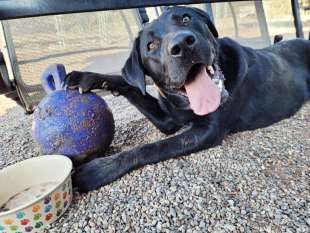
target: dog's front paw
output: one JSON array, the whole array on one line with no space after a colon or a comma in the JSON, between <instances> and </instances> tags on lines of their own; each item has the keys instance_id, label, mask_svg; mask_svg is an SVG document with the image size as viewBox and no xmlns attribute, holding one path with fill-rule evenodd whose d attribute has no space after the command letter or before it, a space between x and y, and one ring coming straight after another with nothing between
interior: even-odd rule
<instances>
[{"instance_id":1,"label":"dog's front paw","mask_svg":"<svg viewBox=\"0 0 310 233\"><path fill-rule=\"evenodd\" d=\"M87 75L87 73L77 71L73 71L70 73L65 77L64 84L65 89L69 88L70 89L79 89L80 94L81 93L88 92L91 90L96 88L97 84L97 80L90 75Z\"/></svg>"},{"instance_id":2,"label":"dog's front paw","mask_svg":"<svg viewBox=\"0 0 310 233\"><path fill-rule=\"evenodd\" d=\"M112 156L99 158L93 160L89 162L78 167L75 171L72 177L73 181L73 187L77 187L78 191L83 192L87 192L98 188L111 182L115 180L124 174L128 171L128 166L121 162L122 157L117 154Z\"/></svg>"}]
</instances>

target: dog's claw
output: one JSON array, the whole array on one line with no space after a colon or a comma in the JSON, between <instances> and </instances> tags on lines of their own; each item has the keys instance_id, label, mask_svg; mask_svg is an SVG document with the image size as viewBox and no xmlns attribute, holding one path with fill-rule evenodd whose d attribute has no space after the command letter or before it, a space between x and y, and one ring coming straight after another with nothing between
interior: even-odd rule
<instances>
[{"instance_id":1,"label":"dog's claw","mask_svg":"<svg viewBox=\"0 0 310 233\"><path fill-rule=\"evenodd\" d=\"M67 89L77 89L78 87L78 85L71 85L73 86L66 85L67 87Z\"/></svg>"},{"instance_id":2,"label":"dog's claw","mask_svg":"<svg viewBox=\"0 0 310 233\"><path fill-rule=\"evenodd\" d=\"M83 90L82 87L79 87L78 89L80 94L83 94Z\"/></svg>"},{"instance_id":3,"label":"dog's claw","mask_svg":"<svg viewBox=\"0 0 310 233\"><path fill-rule=\"evenodd\" d=\"M108 90L108 84L105 80L102 84L102 89L107 90Z\"/></svg>"},{"instance_id":4,"label":"dog's claw","mask_svg":"<svg viewBox=\"0 0 310 233\"><path fill-rule=\"evenodd\" d=\"M117 91L113 91L111 92L113 96L116 96L114 97L120 96L120 93Z\"/></svg>"}]
</instances>

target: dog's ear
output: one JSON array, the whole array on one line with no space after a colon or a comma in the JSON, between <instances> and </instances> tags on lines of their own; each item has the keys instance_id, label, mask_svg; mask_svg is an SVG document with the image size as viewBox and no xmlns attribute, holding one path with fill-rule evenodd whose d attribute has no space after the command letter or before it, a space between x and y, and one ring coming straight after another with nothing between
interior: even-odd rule
<instances>
[{"instance_id":1,"label":"dog's ear","mask_svg":"<svg viewBox=\"0 0 310 233\"><path fill-rule=\"evenodd\" d=\"M228 38L225 38L221 40L220 45L220 54L219 58L220 66L223 70L225 74L226 78L226 87L231 91L233 91L239 87L242 83L248 72L248 64L246 55L241 48L239 44L232 40Z\"/></svg>"},{"instance_id":2,"label":"dog's ear","mask_svg":"<svg viewBox=\"0 0 310 233\"><path fill-rule=\"evenodd\" d=\"M207 25L209 29L215 38L218 38L218 32L214 24L210 18L207 12L204 11L198 8L193 7L192 9L200 16Z\"/></svg>"},{"instance_id":3,"label":"dog's ear","mask_svg":"<svg viewBox=\"0 0 310 233\"><path fill-rule=\"evenodd\" d=\"M124 67L122 69L122 75L125 81L130 85L139 88L139 89L144 96L146 92L145 75L145 74L141 59L140 52L140 42L139 37L137 37L134 42L132 50L130 55L126 62Z\"/></svg>"}]
</instances>

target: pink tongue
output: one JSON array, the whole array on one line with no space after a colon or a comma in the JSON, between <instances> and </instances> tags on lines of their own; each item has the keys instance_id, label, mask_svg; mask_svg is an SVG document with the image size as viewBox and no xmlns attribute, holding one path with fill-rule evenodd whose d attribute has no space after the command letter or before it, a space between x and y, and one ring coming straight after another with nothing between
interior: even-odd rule
<instances>
[{"instance_id":1,"label":"pink tongue","mask_svg":"<svg viewBox=\"0 0 310 233\"><path fill-rule=\"evenodd\" d=\"M205 67L202 67L200 72L197 75L193 81L185 85L186 92L189 99L190 105L195 114L200 115L205 115L209 113L213 112L219 107L221 98L220 90L218 88L211 79L207 73Z\"/></svg>"}]
</instances>

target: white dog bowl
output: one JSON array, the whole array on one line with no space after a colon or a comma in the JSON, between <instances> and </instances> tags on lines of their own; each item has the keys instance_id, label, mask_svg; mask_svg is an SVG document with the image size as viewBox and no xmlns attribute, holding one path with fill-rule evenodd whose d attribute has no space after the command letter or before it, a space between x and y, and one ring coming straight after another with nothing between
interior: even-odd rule
<instances>
[{"instance_id":1,"label":"white dog bowl","mask_svg":"<svg viewBox=\"0 0 310 233\"><path fill-rule=\"evenodd\" d=\"M71 176L72 164L71 160L64 156L58 155L46 155L25 160L5 168L0 171L0 233L10 233L39 232L43 231L44 227L51 223L63 214L70 204L72 196L72 191Z\"/></svg>"}]
</instances>

